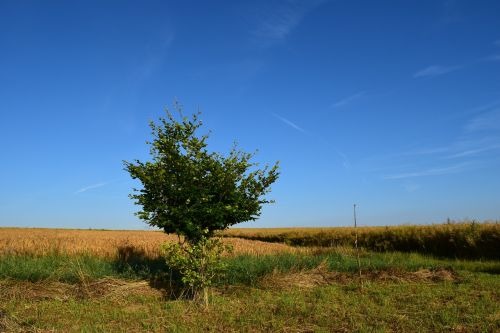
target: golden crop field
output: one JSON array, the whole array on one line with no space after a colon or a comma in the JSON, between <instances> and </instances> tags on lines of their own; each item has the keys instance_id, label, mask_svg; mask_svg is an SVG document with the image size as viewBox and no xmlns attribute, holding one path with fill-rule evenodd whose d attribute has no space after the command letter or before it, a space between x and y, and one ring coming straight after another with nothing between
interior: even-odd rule
<instances>
[{"instance_id":1,"label":"golden crop field","mask_svg":"<svg viewBox=\"0 0 500 333\"><path fill-rule=\"evenodd\" d=\"M282 228L229 228L222 233L229 237L271 237L281 235L301 235L305 236L323 234L354 235L356 229L353 227L286 227ZM485 221L481 223L467 221L462 222L424 225L406 225L384 226L365 226L357 227L357 232L360 234L374 233L383 231L404 232L411 230L415 230L424 231L430 233L445 230L453 230L457 231L467 229L472 225L476 225L480 228L488 228L493 229L500 228L500 221Z\"/></svg>"},{"instance_id":2,"label":"golden crop field","mask_svg":"<svg viewBox=\"0 0 500 333\"><path fill-rule=\"evenodd\" d=\"M9 254L45 255L54 253L71 255L88 254L100 257L113 258L118 254L119 249L132 248L150 257L157 257L159 253L159 248L162 243L172 241L177 241L177 235L168 235L160 231L110 230L88 230L66 229L22 228L0 228L0 255ZM284 252L297 252L296 248L283 244L273 243L235 238L225 238L224 242L233 245L233 255L247 254L258 255L272 254Z\"/></svg>"},{"instance_id":3,"label":"golden crop field","mask_svg":"<svg viewBox=\"0 0 500 333\"><path fill-rule=\"evenodd\" d=\"M226 230L223 234L228 237L237 237L252 240L256 240L301 246L318 246L325 247L354 245L354 240L357 232L359 246L369 250L384 251L418 252L440 256L453 257L487 258L494 259L500 258L500 223L496 221L487 221L480 223L473 221L466 221L458 223L453 223L411 226L358 227L357 230L352 227L310 228L259 228L251 229L237 228Z\"/></svg>"},{"instance_id":4,"label":"golden crop field","mask_svg":"<svg viewBox=\"0 0 500 333\"><path fill-rule=\"evenodd\" d=\"M356 231L360 246L368 250L386 251L418 252L451 257L481 257L495 259L500 256L500 226L499 222L475 223L458 223L416 226L366 227L355 228L349 227L311 228L231 228L222 233L225 242L233 246L233 255L247 254L258 255L306 251L295 246L315 247L353 246ZM149 257L158 257L161 243L177 240L177 236L166 234L160 231L120 230L92 230L25 228L0 228L0 254L27 254L31 255L62 254L74 255L79 254L88 254L112 259L122 250L131 250L142 253Z\"/></svg>"}]
</instances>

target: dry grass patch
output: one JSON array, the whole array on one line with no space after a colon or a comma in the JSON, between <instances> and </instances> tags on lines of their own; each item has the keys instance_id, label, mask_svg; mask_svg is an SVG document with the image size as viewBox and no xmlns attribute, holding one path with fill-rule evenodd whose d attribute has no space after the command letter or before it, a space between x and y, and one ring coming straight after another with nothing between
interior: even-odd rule
<instances>
[{"instance_id":1,"label":"dry grass patch","mask_svg":"<svg viewBox=\"0 0 500 333\"><path fill-rule=\"evenodd\" d=\"M92 281L82 281L79 283L71 284L54 281L44 281L34 282L11 280L0 280L0 299L39 301L48 300L67 301L71 299L106 299L118 301L125 299L131 296L146 296L160 299L166 295L164 291L151 287L147 281L130 281L112 278L105 278Z\"/></svg>"},{"instance_id":2,"label":"dry grass patch","mask_svg":"<svg viewBox=\"0 0 500 333\"><path fill-rule=\"evenodd\" d=\"M0 310L0 332L25 332L27 331L23 329L22 325L19 324L17 319L12 317L6 312L1 309Z\"/></svg>"},{"instance_id":3,"label":"dry grass patch","mask_svg":"<svg viewBox=\"0 0 500 333\"><path fill-rule=\"evenodd\" d=\"M283 273L276 271L264 277L261 282L261 286L267 289L273 289L284 290L296 288L309 289L319 286L338 284L351 284L360 282L360 277L358 273L342 272L329 271L325 262L314 269L294 272ZM419 283L434 282L456 282L460 280L459 276L453 270L445 269L435 269L437 270L422 269L412 272L394 269L379 271L362 271L361 276L361 282L409 282Z\"/></svg>"}]
</instances>

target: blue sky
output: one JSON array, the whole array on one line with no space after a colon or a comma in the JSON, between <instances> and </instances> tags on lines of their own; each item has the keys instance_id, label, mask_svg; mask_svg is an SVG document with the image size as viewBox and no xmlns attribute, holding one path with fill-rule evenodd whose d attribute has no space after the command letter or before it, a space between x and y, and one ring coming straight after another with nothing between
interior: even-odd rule
<instances>
[{"instance_id":1,"label":"blue sky","mask_svg":"<svg viewBox=\"0 0 500 333\"><path fill-rule=\"evenodd\" d=\"M359 224L372 225L443 222L447 218L500 219L500 1L235 1L0 1L0 226L142 229L147 226L132 214L138 209L127 196L135 184L123 169L122 160L148 159L149 120L162 116L165 109L177 98L189 113L201 110L206 130L211 129L210 149L227 152L234 140L246 151L260 150L255 160L266 164L281 160L282 173L270 196L277 202L264 208L260 220L242 225L260 227L297 226L339 226L352 224L352 203L359 204Z\"/></svg>"}]
</instances>

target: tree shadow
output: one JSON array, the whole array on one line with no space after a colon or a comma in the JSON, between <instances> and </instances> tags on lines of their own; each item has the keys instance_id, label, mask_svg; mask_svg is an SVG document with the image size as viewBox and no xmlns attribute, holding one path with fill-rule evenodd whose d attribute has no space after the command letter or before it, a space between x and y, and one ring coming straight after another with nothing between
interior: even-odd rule
<instances>
[{"instance_id":1,"label":"tree shadow","mask_svg":"<svg viewBox=\"0 0 500 333\"><path fill-rule=\"evenodd\" d=\"M478 272L486 273L496 275L500 275L500 265L497 266L481 268L476 270Z\"/></svg>"},{"instance_id":2,"label":"tree shadow","mask_svg":"<svg viewBox=\"0 0 500 333\"><path fill-rule=\"evenodd\" d=\"M147 255L144 250L136 248L135 246L129 244L118 247L118 256L114 263L116 269L121 275L147 280L150 286L163 292L165 298L170 300L175 299L188 298L192 297L191 293L182 283L180 274L176 271L172 269L166 264L164 259L160 257L153 258Z\"/></svg>"}]
</instances>

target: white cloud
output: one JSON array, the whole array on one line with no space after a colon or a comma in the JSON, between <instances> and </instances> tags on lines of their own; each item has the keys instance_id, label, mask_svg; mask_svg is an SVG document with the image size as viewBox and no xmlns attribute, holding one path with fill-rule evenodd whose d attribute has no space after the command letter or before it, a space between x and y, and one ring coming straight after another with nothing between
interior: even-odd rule
<instances>
[{"instance_id":1,"label":"white cloud","mask_svg":"<svg viewBox=\"0 0 500 333\"><path fill-rule=\"evenodd\" d=\"M139 64L137 70L137 74L141 80L147 80L157 72L164 62L168 51L174 40L174 33L171 31L167 31L161 36L162 38L155 44L155 46L145 50L146 56L143 62Z\"/></svg>"},{"instance_id":2,"label":"white cloud","mask_svg":"<svg viewBox=\"0 0 500 333\"><path fill-rule=\"evenodd\" d=\"M500 145L493 145L491 146L490 146L462 151L452 155L446 157L446 159L462 158L465 157L474 156L483 152L494 150L500 148Z\"/></svg>"},{"instance_id":3,"label":"white cloud","mask_svg":"<svg viewBox=\"0 0 500 333\"><path fill-rule=\"evenodd\" d=\"M460 164L452 166L439 168L428 169L420 171L390 175L382 177L387 180L400 179L412 178L425 176L429 176L444 175L459 172L464 170L468 164Z\"/></svg>"},{"instance_id":4,"label":"white cloud","mask_svg":"<svg viewBox=\"0 0 500 333\"><path fill-rule=\"evenodd\" d=\"M334 149L335 151L341 160L342 162L342 166L347 170L351 169L351 163L349 159L346 154L345 154L341 151L335 148Z\"/></svg>"},{"instance_id":5,"label":"white cloud","mask_svg":"<svg viewBox=\"0 0 500 333\"><path fill-rule=\"evenodd\" d=\"M271 9L267 8L265 13L262 18L258 27L254 32L254 34L258 39L259 43L263 46L268 46L284 40L300 23L309 12L324 1L318 0L314 1L305 1L301 2L293 1L285 1Z\"/></svg>"},{"instance_id":6,"label":"white cloud","mask_svg":"<svg viewBox=\"0 0 500 333\"><path fill-rule=\"evenodd\" d=\"M484 57L484 61L500 61L500 54L494 54L496 55L491 55L485 58Z\"/></svg>"},{"instance_id":7,"label":"white cloud","mask_svg":"<svg viewBox=\"0 0 500 333\"><path fill-rule=\"evenodd\" d=\"M495 41L492 43L496 46L500 47L500 39L499 39Z\"/></svg>"},{"instance_id":8,"label":"white cloud","mask_svg":"<svg viewBox=\"0 0 500 333\"><path fill-rule=\"evenodd\" d=\"M432 65L419 71L414 74L414 78L427 77L432 77L441 75L455 71L461 69L462 66L450 66L448 67L436 65Z\"/></svg>"},{"instance_id":9,"label":"white cloud","mask_svg":"<svg viewBox=\"0 0 500 333\"><path fill-rule=\"evenodd\" d=\"M275 113L273 113L274 118L275 117L290 127L300 132L305 133L307 132L302 128L297 125L291 121Z\"/></svg>"},{"instance_id":10,"label":"white cloud","mask_svg":"<svg viewBox=\"0 0 500 333\"><path fill-rule=\"evenodd\" d=\"M465 127L466 132L473 132L491 130L500 130L500 109L495 109L495 110L484 113L474 118L467 123Z\"/></svg>"},{"instance_id":11,"label":"white cloud","mask_svg":"<svg viewBox=\"0 0 500 333\"><path fill-rule=\"evenodd\" d=\"M406 183L408 184L404 184L403 187L407 192L411 193L417 191L421 186L417 184L413 183Z\"/></svg>"},{"instance_id":12,"label":"white cloud","mask_svg":"<svg viewBox=\"0 0 500 333\"><path fill-rule=\"evenodd\" d=\"M486 111L492 110L497 108L500 107L500 100L494 100L494 101L463 111L455 113L454 113L446 118L450 120L462 118L483 113Z\"/></svg>"},{"instance_id":13,"label":"white cloud","mask_svg":"<svg viewBox=\"0 0 500 333\"><path fill-rule=\"evenodd\" d=\"M104 183L99 183L87 186L80 189L75 192L75 194L77 194L85 192L89 190L101 187L106 185L110 183L108 182L102 182Z\"/></svg>"},{"instance_id":14,"label":"white cloud","mask_svg":"<svg viewBox=\"0 0 500 333\"><path fill-rule=\"evenodd\" d=\"M495 100L495 101L479 106L474 108L467 111L466 114L470 114L481 113L481 112L490 110L500 105L500 100Z\"/></svg>"},{"instance_id":15,"label":"white cloud","mask_svg":"<svg viewBox=\"0 0 500 333\"><path fill-rule=\"evenodd\" d=\"M301 12L288 8L276 14L271 18L263 22L258 31L257 34L272 39L280 40L285 38L291 31L300 21L302 17Z\"/></svg>"},{"instance_id":16,"label":"white cloud","mask_svg":"<svg viewBox=\"0 0 500 333\"><path fill-rule=\"evenodd\" d=\"M404 156L426 155L430 155L442 153L446 152L450 150L450 147L437 147L433 148L426 148L414 150L402 153L401 155Z\"/></svg>"},{"instance_id":17,"label":"white cloud","mask_svg":"<svg viewBox=\"0 0 500 333\"><path fill-rule=\"evenodd\" d=\"M336 108L344 106L357 100L361 98L366 95L366 91L362 91L357 93L340 100L337 102L331 105L332 108Z\"/></svg>"}]
</instances>

